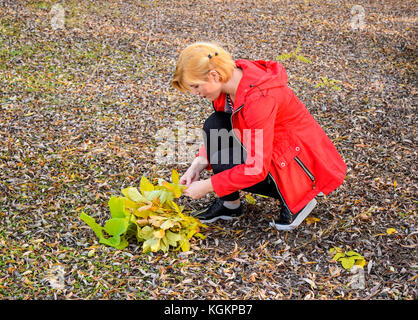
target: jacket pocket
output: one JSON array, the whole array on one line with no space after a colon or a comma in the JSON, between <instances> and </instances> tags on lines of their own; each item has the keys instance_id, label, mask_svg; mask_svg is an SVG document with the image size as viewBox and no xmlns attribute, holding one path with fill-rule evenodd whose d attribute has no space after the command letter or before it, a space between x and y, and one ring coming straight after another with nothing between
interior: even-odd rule
<instances>
[{"instance_id":1,"label":"jacket pocket","mask_svg":"<svg viewBox=\"0 0 418 320\"><path fill-rule=\"evenodd\" d=\"M311 172L297 156L295 156L295 160L301 168L309 178L312 182L313 183L312 188L313 189L317 188L316 187L316 184L315 177Z\"/></svg>"},{"instance_id":2,"label":"jacket pocket","mask_svg":"<svg viewBox=\"0 0 418 320\"><path fill-rule=\"evenodd\" d=\"M275 162L278 168L282 169L286 169L291 162L293 162L294 159L300 151L300 147L296 146L297 147L292 146L288 147L286 151L279 155L275 153L273 153L273 159Z\"/></svg>"}]
</instances>

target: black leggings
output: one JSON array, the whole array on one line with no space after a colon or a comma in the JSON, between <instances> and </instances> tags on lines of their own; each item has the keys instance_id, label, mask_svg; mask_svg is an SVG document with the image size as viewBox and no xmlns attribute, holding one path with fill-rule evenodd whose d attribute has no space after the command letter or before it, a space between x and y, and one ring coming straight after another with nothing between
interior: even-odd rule
<instances>
[{"instance_id":1,"label":"black leggings","mask_svg":"<svg viewBox=\"0 0 418 320\"><path fill-rule=\"evenodd\" d=\"M230 169L234 166L245 162L246 153L241 144L232 133L231 118L230 114L223 112L213 112L205 122L203 128L205 134L204 139L208 159L212 167L214 174ZM266 175L268 176L262 181L250 187L242 189L242 190L275 198L280 200L275 184L270 175ZM239 199L239 190L219 198L225 201L233 201ZM211 141L211 130L212 132L212 139L218 138L218 142L214 141ZM223 131L224 135L221 134Z\"/></svg>"}]
</instances>

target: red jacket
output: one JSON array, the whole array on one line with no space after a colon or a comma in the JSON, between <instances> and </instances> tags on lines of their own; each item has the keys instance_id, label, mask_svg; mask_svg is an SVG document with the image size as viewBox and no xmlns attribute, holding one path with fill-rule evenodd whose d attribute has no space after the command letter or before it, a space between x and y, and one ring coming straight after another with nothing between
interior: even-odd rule
<instances>
[{"instance_id":1,"label":"red jacket","mask_svg":"<svg viewBox=\"0 0 418 320\"><path fill-rule=\"evenodd\" d=\"M268 174L273 178L278 191L288 208L294 213L300 210L320 192L328 194L341 185L345 177L347 167L337 150L318 123L314 119L305 106L287 85L287 73L282 65L274 61L260 61L237 60L235 65L243 70L243 76L237 89L231 119L235 134L248 153L246 162L212 176L211 181L215 192L220 197L253 185L264 180ZM221 94L213 103L214 110L224 111L226 94ZM206 150L203 145L199 150L198 155L207 157ZM210 164L206 169L211 169Z\"/></svg>"}]
</instances>

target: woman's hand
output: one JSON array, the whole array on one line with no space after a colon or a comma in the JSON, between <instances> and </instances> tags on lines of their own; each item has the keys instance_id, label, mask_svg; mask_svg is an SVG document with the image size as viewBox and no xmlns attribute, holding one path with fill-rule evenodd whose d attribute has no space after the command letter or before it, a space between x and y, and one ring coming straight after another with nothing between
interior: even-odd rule
<instances>
[{"instance_id":1,"label":"woman's hand","mask_svg":"<svg viewBox=\"0 0 418 320\"><path fill-rule=\"evenodd\" d=\"M179 183L187 186L187 187L191 186L189 185L194 182L199 180L200 175L200 171L195 168L194 168L191 166L180 179L179 182Z\"/></svg>"},{"instance_id":2,"label":"woman's hand","mask_svg":"<svg viewBox=\"0 0 418 320\"><path fill-rule=\"evenodd\" d=\"M183 175L180 179L178 183L188 186L192 183L199 180L200 174L200 173L208 164L207 158L201 157L200 156L195 158L191 165L188 169Z\"/></svg>"},{"instance_id":3,"label":"woman's hand","mask_svg":"<svg viewBox=\"0 0 418 320\"><path fill-rule=\"evenodd\" d=\"M184 194L196 200L197 199L204 197L207 193L213 191L213 188L211 183L211 179L207 179L207 180L196 181L191 183L188 187L188 188L184 190Z\"/></svg>"}]
</instances>

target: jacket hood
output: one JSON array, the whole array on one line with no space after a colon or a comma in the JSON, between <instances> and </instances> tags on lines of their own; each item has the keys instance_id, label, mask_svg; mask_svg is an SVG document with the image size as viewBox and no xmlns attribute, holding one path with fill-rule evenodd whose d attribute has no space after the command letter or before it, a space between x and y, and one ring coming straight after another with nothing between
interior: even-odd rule
<instances>
[{"instance_id":1,"label":"jacket hood","mask_svg":"<svg viewBox=\"0 0 418 320\"><path fill-rule=\"evenodd\" d=\"M285 86L287 85L288 77L285 69L281 64L276 61L267 61L259 60L253 61L242 59L235 61L236 66L242 69L243 75L238 86L235 98L234 107L234 111L242 105L245 101L246 97L256 92L262 92L267 89ZM215 110L222 111L224 110L226 94L221 94L214 102Z\"/></svg>"}]
</instances>

